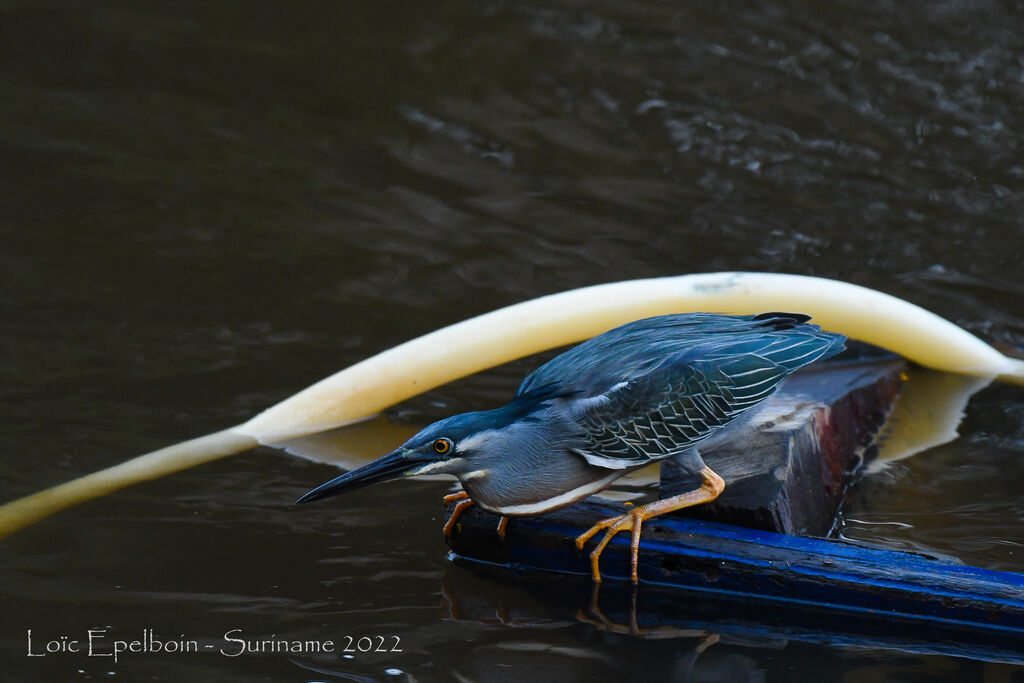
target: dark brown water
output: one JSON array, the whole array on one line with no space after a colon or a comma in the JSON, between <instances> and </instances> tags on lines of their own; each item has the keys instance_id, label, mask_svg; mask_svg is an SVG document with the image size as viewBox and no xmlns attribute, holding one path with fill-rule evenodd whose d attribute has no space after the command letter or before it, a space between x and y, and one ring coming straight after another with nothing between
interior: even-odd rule
<instances>
[{"instance_id":1,"label":"dark brown water","mask_svg":"<svg viewBox=\"0 0 1024 683\"><path fill-rule=\"evenodd\" d=\"M814 274L857 282L921 304L998 345L1024 342L1024 15L1014 2L850 3L674 3L617 1L587 3L423 2L1 2L0 12L0 330L1 500L12 499L175 441L233 425L322 376L411 337L502 305L587 284L660 275L736 269ZM605 632L516 593L515 581L486 580L449 565L439 530L443 484L392 484L316 507L293 509L292 500L337 470L260 449L84 504L0 541L3 677L13 680L607 680L1020 680L1009 665L786 638L723 639L697 655L698 636L654 639ZM1024 570L1024 389L997 385L972 400L960 439L863 480L848 503L845 535L950 553L992 569ZM165 640L184 638L222 646L224 632L240 628L244 638L398 637L403 652L320 656L137 653L109 659L73 654L27 657L26 630L47 641L108 625L107 639L136 640L146 628ZM461 410L495 405L512 393L529 362L440 389L396 412L395 419L412 427Z\"/></svg>"}]
</instances>

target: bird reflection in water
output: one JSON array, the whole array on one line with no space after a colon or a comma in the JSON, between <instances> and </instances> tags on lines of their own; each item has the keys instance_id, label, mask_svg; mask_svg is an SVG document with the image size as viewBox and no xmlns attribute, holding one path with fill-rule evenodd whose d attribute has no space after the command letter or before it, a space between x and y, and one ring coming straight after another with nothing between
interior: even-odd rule
<instances>
[{"instance_id":1,"label":"bird reflection in water","mask_svg":"<svg viewBox=\"0 0 1024 683\"><path fill-rule=\"evenodd\" d=\"M681 619L662 618L639 604L643 595L654 595L644 586L621 583L603 585L559 577L544 577L533 573L523 582L485 570L454 567L445 574L442 590L442 617L456 622L503 626L513 631L500 632L496 641L475 646L451 664L464 680L530 680L525 673L559 670L559 680L615 679L619 673L626 679L636 667L634 648L637 640L652 642L650 656L644 659L644 678L651 680L682 681L705 680L761 681L763 676L752 660L731 647L716 653L712 647L724 638L715 628L679 626ZM756 642L725 636L728 645L750 645L773 648L785 647L785 642L767 637ZM499 662L514 663L513 671L501 671ZM670 648L653 641L677 640ZM621 645L623 657L617 657Z\"/></svg>"}]
</instances>

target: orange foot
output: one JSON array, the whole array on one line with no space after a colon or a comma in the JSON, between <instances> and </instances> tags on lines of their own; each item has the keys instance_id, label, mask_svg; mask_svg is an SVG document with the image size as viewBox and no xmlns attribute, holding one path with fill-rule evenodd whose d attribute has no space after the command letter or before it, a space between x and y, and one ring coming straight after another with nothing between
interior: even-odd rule
<instances>
[{"instance_id":1,"label":"orange foot","mask_svg":"<svg viewBox=\"0 0 1024 683\"><path fill-rule=\"evenodd\" d=\"M457 520L463 513L463 512L474 504L465 491L459 491L458 493L446 495L443 500L446 505L450 503L458 501L455 506L451 515L448 519L443 528L443 532L446 539L450 539L451 535L455 528Z\"/></svg>"},{"instance_id":2,"label":"orange foot","mask_svg":"<svg viewBox=\"0 0 1024 683\"><path fill-rule=\"evenodd\" d=\"M725 488L724 482L711 468L704 467L701 471L704 481L699 489L637 507L622 515L599 521L587 531L576 538L577 549L582 550L586 542L598 532L604 529L608 530L601 541L590 555L593 580L597 583L601 582L599 563L600 556L606 546L619 531L632 530L631 551L631 579L634 584L638 583L638 561L639 545L643 521L659 515L714 500Z\"/></svg>"},{"instance_id":3,"label":"orange foot","mask_svg":"<svg viewBox=\"0 0 1024 683\"><path fill-rule=\"evenodd\" d=\"M456 522L463 512L474 504L465 491L460 491L456 493L447 495L442 499L445 505L458 501L451 515L443 527L443 532L446 538L450 538L456 526ZM502 515L497 526L497 534L503 539L505 539L509 518Z\"/></svg>"}]
</instances>

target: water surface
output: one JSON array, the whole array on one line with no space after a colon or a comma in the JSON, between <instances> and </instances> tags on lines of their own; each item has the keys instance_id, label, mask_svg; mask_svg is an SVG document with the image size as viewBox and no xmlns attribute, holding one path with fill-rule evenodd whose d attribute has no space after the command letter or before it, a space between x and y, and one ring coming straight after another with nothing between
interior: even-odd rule
<instances>
[{"instance_id":1,"label":"water surface","mask_svg":"<svg viewBox=\"0 0 1024 683\"><path fill-rule=\"evenodd\" d=\"M481 2L290 3L0 2L0 210L2 311L0 498L9 500L181 439L227 427L341 367L442 325L532 297L599 282L702 271L749 270L813 274L856 282L921 304L999 346L1023 340L1024 22L1014 4L1005 2L847 3ZM0 571L5 669L21 680L364 680L542 680L557 666L564 680L597 680L609 674L698 680L1001 679L1021 675L1005 665L785 639L721 640L695 655L702 636L651 639L610 632L521 599L510 615L451 617L444 588L476 596L478 578L448 564L440 532L442 483L386 485L316 507L294 509L291 501L337 471L264 448L83 504L1 541ZM992 386L971 401L960 439L865 478L844 507L844 536L949 553L991 569L1024 570L1024 395L1018 387ZM52 637L106 625L125 640L147 628L217 644L227 630L288 637L399 636L404 653L322 657L139 654L119 661L73 656L26 657L25 630ZM524 361L437 390L396 410L391 418L408 429L458 411L500 404L534 364ZM488 579L482 593L515 590L515 583Z\"/></svg>"}]
</instances>

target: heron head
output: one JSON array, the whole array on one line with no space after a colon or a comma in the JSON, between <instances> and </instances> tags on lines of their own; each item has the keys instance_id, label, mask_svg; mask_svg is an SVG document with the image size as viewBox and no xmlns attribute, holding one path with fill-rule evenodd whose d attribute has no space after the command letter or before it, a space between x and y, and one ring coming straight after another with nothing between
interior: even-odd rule
<instances>
[{"instance_id":1,"label":"heron head","mask_svg":"<svg viewBox=\"0 0 1024 683\"><path fill-rule=\"evenodd\" d=\"M391 453L329 481L312 490L300 498L296 503L307 503L375 483L424 474L448 474L460 477L475 470L474 460L486 450L486 439L482 436L503 425L501 415L495 415L498 411L459 414L436 422L425 428Z\"/></svg>"}]
</instances>

